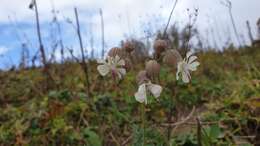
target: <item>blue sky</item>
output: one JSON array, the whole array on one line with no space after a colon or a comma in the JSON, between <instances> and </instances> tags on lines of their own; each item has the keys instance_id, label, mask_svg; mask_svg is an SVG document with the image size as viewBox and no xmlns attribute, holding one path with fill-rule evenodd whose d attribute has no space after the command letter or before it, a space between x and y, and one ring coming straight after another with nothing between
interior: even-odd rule
<instances>
[{"instance_id":1,"label":"blue sky","mask_svg":"<svg viewBox=\"0 0 260 146\"><path fill-rule=\"evenodd\" d=\"M51 41L51 34L53 26L50 25L52 18L51 10L53 5L59 11L58 18L61 23L62 31L62 35L65 46L72 47L75 53L79 52L79 48L76 33L71 24L66 22L67 18L74 22L74 18L73 7L78 7L80 16L84 45L87 51L90 52L90 44L91 34L93 34L94 46L98 50L97 55L100 54L100 37L101 39L99 9L103 9L105 25L105 34L106 50L119 44L120 40L133 37L140 38L145 36L144 30L150 28L152 32L164 27L166 22L174 0L38 0L43 38L46 49L50 51ZM34 19L34 12L27 8L31 0L11 0L12 4L10 4L10 0L1 0L0 11L0 68L9 68L13 63L17 64L20 59L21 47L21 43L27 43L29 47L31 55L37 50L37 38ZM199 8L199 16L196 24L204 38L211 37L210 44L215 45L211 38L215 36L219 47L223 45L230 35L236 45L236 42L229 18L227 8L220 4L220 0L179 0L176 10L173 15L171 23L177 23L181 28L187 21L186 9ZM250 21L254 35L256 35L256 27L255 23L260 16L260 0L232 0L233 4L233 11L238 30L240 35L244 35L246 41L248 44L247 32L245 24L246 19ZM213 30L214 35L207 36L205 32ZM55 53L59 57L59 52Z\"/></svg>"}]
</instances>

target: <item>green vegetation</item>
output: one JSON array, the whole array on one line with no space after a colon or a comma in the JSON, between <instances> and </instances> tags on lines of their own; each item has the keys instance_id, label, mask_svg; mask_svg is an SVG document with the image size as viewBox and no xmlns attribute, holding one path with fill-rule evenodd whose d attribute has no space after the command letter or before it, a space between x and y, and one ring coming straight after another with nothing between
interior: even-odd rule
<instances>
[{"instance_id":1,"label":"green vegetation","mask_svg":"<svg viewBox=\"0 0 260 146\"><path fill-rule=\"evenodd\" d=\"M91 146L120 146L124 145L135 146L140 146L143 140L141 122L141 106L135 99L134 94L137 90L136 75L144 67L144 62L135 65L133 69L129 71L123 80L117 84L111 79L107 77L102 77L98 74L96 61L90 61L90 89L92 96L88 97L84 83L84 73L79 64L68 62L61 64L54 64L50 66L55 83L48 90L43 86L45 79L40 68L15 71L0 72L0 100L1 104L0 111L0 145L7 146L15 145L34 146L44 145L48 146L63 145L80 146L84 145ZM222 53L212 51L198 52L198 57L201 64L196 72L192 72L192 80L190 84L185 84L180 81L176 82L174 73L169 67L162 65L160 76L160 83L164 88L158 102L152 102L146 106L145 124L146 146L162 146L166 145L177 146L195 146L201 144L205 146L231 146L236 145L247 146L260 144L260 48L247 48L238 50L227 50ZM183 121L189 114L189 120Z\"/></svg>"}]
</instances>

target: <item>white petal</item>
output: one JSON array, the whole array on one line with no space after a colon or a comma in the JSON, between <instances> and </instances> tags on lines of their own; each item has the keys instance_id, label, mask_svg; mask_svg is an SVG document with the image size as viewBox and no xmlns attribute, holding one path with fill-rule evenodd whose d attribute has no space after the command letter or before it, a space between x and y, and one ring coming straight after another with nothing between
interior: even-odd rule
<instances>
[{"instance_id":1,"label":"white petal","mask_svg":"<svg viewBox=\"0 0 260 146\"><path fill-rule=\"evenodd\" d=\"M197 62L194 62L188 65L189 70L194 71L196 71L198 66L200 65L200 63L196 61Z\"/></svg>"},{"instance_id":2,"label":"white petal","mask_svg":"<svg viewBox=\"0 0 260 146\"><path fill-rule=\"evenodd\" d=\"M149 84L148 86L148 90L152 93L154 97L158 98L160 95L162 91L162 87L159 85L153 84Z\"/></svg>"},{"instance_id":3,"label":"white petal","mask_svg":"<svg viewBox=\"0 0 260 146\"><path fill-rule=\"evenodd\" d=\"M121 78L126 74L126 70L124 68L120 68L116 70L116 72L118 76L119 79L123 79Z\"/></svg>"},{"instance_id":4,"label":"white petal","mask_svg":"<svg viewBox=\"0 0 260 146\"><path fill-rule=\"evenodd\" d=\"M120 69L117 69L120 74L125 75L126 73L126 69L122 68L118 68Z\"/></svg>"},{"instance_id":5,"label":"white petal","mask_svg":"<svg viewBox=\"0 0 260 146\"><path fill-rule=\"evenodd\" d=\"M190 79L190 75L188 71L182 71L182 79L184 83L189 83Z\"/></svg>"},{"instance_id":6,"label":"white petal","mask_svg":"<svg viewBox=\"0 0 260 146\"><path fill-rule=\"evenodd\" d=\"M120 69L116 69L116 72L119 78L119 79L123 79L121 78L126 74L126 70L123 68L118 68Z\"/></svg>"},{"instance_id":7,"label":"white petal","mask_svg":"<svg viewBox=\"0 0 260 146\"><path fill-rule=\"evenodd\" d=\"M117 64L121 66L124 66L125 64L125 62L122 58Z\"/></svg>"},{"instance_id":8,"label":"white petal","mask_svg":"<svg viewBox=\"0 0 260 146\"><path fill-rule=\"evenodd\" d=\"M176 74L176 80L179 80L179 72L180 74L179 70Z\"/></svg>"},{"instance_id":9,"label":"white petal","mask_svg":"<svg viewBox=\"0 0 260 146\"><path fill-rule=\"evenodd\" d=\"M107 62L109 65L113 64L113 57L108 56L107 58Z\"/></svg>"},{"instance_id":10,"label":"white petal","mask_svg":"<svg viewBox=\"0 0 260 146\"><path fill-rule=\"evenodd\" d=\"M97 59L97 63L102 64L106 64L106 61L103 59Z\"/></svg>"},{"instance_id":11,"label":"white petal","mask_svg":"<svg viewBox=\"0 0 260 146\"><path fill-rule=\"evenodd\" d=\"M144 101L147 105L146 92L146 84L143 84L139 86L138 90L135 94L135 98L138 102L143 103Z\"/></svg>"},{"instance_id":12,"label":"white petal","mask_svg":"<svg viewBox=\"0 0 260 146\"><path fill-rule=\"evenodd\" d=\"M198 58L195 56L191 56L188 61L188 65L189 64L196 60Z\"/></svg>"},{"instance_id":13,"label":"white petal","mask_svg":"<svg viewBox=\"0 0 260 146\"><path fill-rule=\"evenodd\" d=\"M116 73L119 79L122 79L122 74L121 73L117 71Z\"/></svg>"},{"instance_id":14,"label":"white petal","mask_svg":"<svg viewBox=\"0 0 260 146\"><path fill-rule=\"evenodd\" d=\"M117 54L114 59L115 59L115 63L118 63L120 60L120 58Z\"/></svg>"},{"instance_id":15,"label":"white petal","mask_svg":"<svg viewBox=\"0 0 260 146\"><path fill-rule=\"evenodd\" d=\"M186 55L187 60L194 52L193 51L189 51Z\"/></svg>"},{"instance_id":16,"label":"white petal","mask_svg":"<svg viewBox=\"0 0 260 146\"><path fill-rule=\"evenodd\" d=\"M106 65L99 65L97 68L97 69L102 76L104 76L108 74L109 72L109 67Z\"/></svg>"},{"instance_id":17,"label":"white petal","mask_svg":"<svg viewBox=\"0 0 260 146\"><path fill-rule=\"evenodd\" d=\"M176 76L176 80L179 80L179 73L181 72L181 68L182 62L178 62Z\"/></svg>"}]
</instances>

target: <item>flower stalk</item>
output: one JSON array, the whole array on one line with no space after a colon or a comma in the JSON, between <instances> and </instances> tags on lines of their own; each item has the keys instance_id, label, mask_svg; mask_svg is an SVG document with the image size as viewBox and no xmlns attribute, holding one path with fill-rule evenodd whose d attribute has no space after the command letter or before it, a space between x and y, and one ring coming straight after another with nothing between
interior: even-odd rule
<instances>
[{"instance_id":1,"label":"flower stalk","mask_svg":"<svg viewBox=\"0 0 260 146\"><path fill-rule=\"evenodd\" d=\"M143 136L142 140L143 140L142 146L145 146L145 119L146 121L145 116L145 104L142 104L142 123L143 133L142 137Z\"/></svg>"}]
</instances>

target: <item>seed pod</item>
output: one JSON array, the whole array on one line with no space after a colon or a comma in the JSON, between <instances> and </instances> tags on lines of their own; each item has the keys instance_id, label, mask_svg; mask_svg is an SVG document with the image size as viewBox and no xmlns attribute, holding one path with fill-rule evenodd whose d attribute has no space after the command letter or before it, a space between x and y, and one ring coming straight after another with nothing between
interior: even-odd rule
<instances>
[{"instance_id":1,"label":"seed pod","mask_svg":"<svg viewBox=\"0 0 260 146\"><path fill-rule=\"evenodd\" d=\"M153 60L151 60L146 63L146 67L145 68L148 76L152 78L157 77L159 77L160 69L160 64L156 62L158 61Z\"/></svg>"},{"instance_id":2,"label":"seed pod","mask_svg":"<svg viewBox=\"0 0 260 146\"><path fill-rule=\"evenodd\" d=\"M172 50L168 50L164 53L163 62L172 67L177 67L177 63L183 60L181 56L177 50L175 49L170 49Z\"/></svg>"},{"instance_id":3,"label":"seed pod","mask_svg":"<svg viewBox=\"0 0 260 146\"><path fill-rule=\"evenodd\" d=\"M135 45L131 42L130 41L126 41L123 45L123 49L124 48L126 52L130 53L135 49Z\"/></svg>"},{"instance_id":4,"label":"seed pod","mask_svg":"<svg viewBox=\"0 0 260 146\"><path fill-rule=\"evenodd\" d=\"M123 59L125 60L125 65L124 67L127 71L131 70L133 65L130 59L128 58Z\"/></svg>"},{"instance_id":5,"label":"seed pod","mask_svg":"<svg viewBox=\"0 0 260 146\"><path fill-rule=\"evenodd\" d=\"M123 58L123 54L124 54L122 49L117 47L113 47L115 48L111 48L108 53L108 56L113 57L115 57L117 55L121 58Z\"/></svg>"},{"instance_id":6,"label":"seed pod","mask_svg":"<svg viewBox=\"0 0 260 146\"><path fill-rule=\"evenodd\" d=\"M149 77L148 79L146 70L141 70L143 71L140 71L136 77L136 81L139 85L145 83L147 81L149 81Z\"/></svg>"},{"instance_id":7,"label":"seed pod","mask_svg":"<svg viewBox=\"0 0 260 146\"><path fill-rule=\"evenodd\" d=\"M162 52L164 52L167 47L167 42L164 40L158 39L160 40L156 40L154 44L154 49L156 57L159 57L160 56Z\"/></svg>"}]
</instances>

